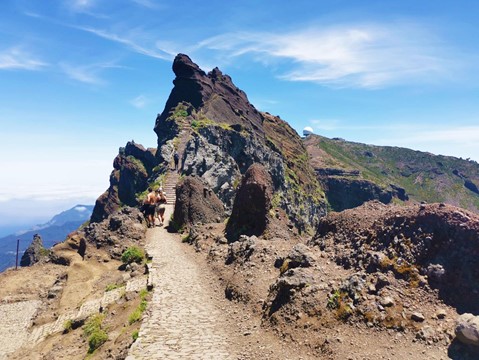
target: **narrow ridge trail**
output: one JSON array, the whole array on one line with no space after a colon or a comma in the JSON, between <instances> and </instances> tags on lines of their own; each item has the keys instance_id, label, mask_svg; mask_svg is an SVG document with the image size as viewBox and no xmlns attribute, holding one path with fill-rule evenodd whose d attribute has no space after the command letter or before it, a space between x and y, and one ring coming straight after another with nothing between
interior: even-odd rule
<instances>
[{"instance_id":1,"label":"narrow ridge trail","mask_svg":"<svg viewBox=\"0 0 479 360\"><path fill-rule=\"evenodd\" d=\"M151 268L154 291L141 327L137 341L131 347L127 360L154 359L235 359L239 358L230 350L231 339L225 331L229 323L217 305L217 301L212 294L209 283L202 275L202 271L185 249L178 234L168 233L165 227L149 229L147 236L147 252L152 258L152 264ZM167 205L165 219L169 219L173 209L173 205Z\"/></svg>"}]
</instances>

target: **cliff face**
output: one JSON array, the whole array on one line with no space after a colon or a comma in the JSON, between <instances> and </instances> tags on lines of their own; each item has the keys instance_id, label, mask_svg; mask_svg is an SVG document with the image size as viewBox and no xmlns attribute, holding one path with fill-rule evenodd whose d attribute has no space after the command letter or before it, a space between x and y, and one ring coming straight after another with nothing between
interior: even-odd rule
<instances>
[{"instance_id":1,"label":"cliff face","mask_svg":"<svg viewBox=\"0 0 479 360\"><path fill-rule=\"evenodd\" d=\"M326 203L322 190L308 162L308 156L299 136L285 121L271 115L257 111L249 102L245 93L236 87L229 76L225 75L217 68L208 73L204 72L185 55L180 54L175 59L173 67L176 76L173 89L162 113L157 117L154 130L158 136L158 150L156 156L161 173L171 163L174 150L180 152L182 173L186 175L194 175L202 178L218 196L223 203L227 214L231 212L235 196L242 177L251 165L259 163L265 167L273 181L273 193L272 206L286 211L291 222L300 230L304 230L317 222L320 216L325 213Z\"/></svg>"}]
</instances>

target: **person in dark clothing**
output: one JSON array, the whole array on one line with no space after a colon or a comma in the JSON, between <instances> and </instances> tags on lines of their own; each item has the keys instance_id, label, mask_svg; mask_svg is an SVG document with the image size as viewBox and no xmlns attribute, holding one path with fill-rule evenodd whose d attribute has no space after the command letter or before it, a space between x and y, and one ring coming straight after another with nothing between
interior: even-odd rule
<instances>
[{"instance_id":1,"label":"person in dark clothing","mask_svg":"<svg viewBox=\"0 0 479 360\"><path fill-rule=\"evenodd\" d=\"M174 156L174 160L175 168L174 168L177 172L178 168L179 160L179 156L178 152L175 151Z\"/></svg>"}]
</instances>

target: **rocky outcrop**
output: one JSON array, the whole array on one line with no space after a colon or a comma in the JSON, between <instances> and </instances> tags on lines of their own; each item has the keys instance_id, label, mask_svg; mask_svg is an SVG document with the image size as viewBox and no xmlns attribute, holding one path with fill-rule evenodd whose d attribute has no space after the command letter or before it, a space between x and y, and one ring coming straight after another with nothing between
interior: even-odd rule
<instances>
[{"instance_id":1,"label":"rocky outcrop","mask_svg":"<svg viewBox=\"0 0 479 360\"><path fill-rule=\"evenodd\" d=\"M221 73L220 69L215 69L208 74L203 71L185 55L180 54L174 59L173 70L176 76L173 89L163 112L156 118L155 131L158 136L157 162L162 167L171 161L174 149L180 151L182 174L199 176L215 193L223 203L227 214L231 213L236 189L247 169L254 163L260 163L272 177L273 191L277 197L274 205L287 213L292 224L302 231L318 222L318 217L325 214L326 202L322 191L307 160L307 154L299 136L285 121L266 113L260 113L249 102L245 94L234 85L230 77Z\"/></svg>"},{"instance_id":2,"label":"rocky outcrop","mask_svg":"<svg viewBox=\"0 0 479 360\"><path fill-rule=\"evenodd\" d=\"M221 222L224 218L225 214L223 205L214 192L209 187L204 185L197 177L186 177L177 185L176 192L176 200L174 214L174 222L177 227L188 227L200 223L204 223Z\"/></svg>"},{"instance_id":3,"label":"rocky outcrop","mask_svg":"<svg viewBox=\"0 0 479 360\"><path fill-rule=\"evenodd\" d=\"M75 234L74 248L78 248L78 253L83 257L90 255L88 249L91 246L98 249L103 248L110 254L111 258L120 259L123 252L130 246L138 243L144 240L146 229L144 217L142 213L137 208L131 207L123 207L120 211L116 211L100 222L91 223L80 231Z\"/></svg>"},{"instance_id":4,"label":"rocky outcrop","mask_svg":"<svg viewBox=\"0 0 479 360\"><path fill-rule=\"evenodd\" d=\"M479 292L479 266L477 261L479 248L479 216L459 208L443 204L425 204L410 206L389 206L376 202L369 202L360 207L338 213L333 213L321 220L318 230L310 245L316 245L325 251L332 252L336 262L347 269L352 268L370 273L391 271L397 278L406 280L414 286L430 286L439 290L439 296L447 303L455 307L460 311L479 312L479 305L471 295Z\"/></svg>"},{"instance_id":5,"label":"rocky outcrop","mask_svg":"<svg viewBox=\"0 0 479 360\"><path fill-rule=\"evenodd\" d=\"M107 191L100 196L97 200L91 218L91 222L99 222L120 208L120 204L134 206L138 205L137 193L144 191L148 186L148 181L157 162L155 156L155 149L145 149L143 146L132 141L127 143L126 148L121 148L119 153L114 160L113 166L114 168L110 176L110 186Z\"/></svg>"},{"instance_id":6,"label":"rocky outcrop","mask_svg":"<svg viewBox=\"0 0 479 360\"><path fill-rule=\"evenodd\" d=\"M23 267L27 266L31 266L39 262L43 259L48 258L49 251L44 248L42 238L37 234L35 234L32 242L23 254L19 265Z\"/></svg>"},{"instance_id":7,"label":"rocky outcrop","mask_svg":"<svg viewBox=\"0 0 479 360\"><path fill-rule=\"evenodd\" d=\"M271 177L264 167L259 164L253 164L246 172L236 195L232 213L226 228L227 237L232 241L236 240L240 234L250 236L254 235L259 236L266 230L273 194L273 185Z\"/></svg>"},{"instance_id":8,"label":"rocky outcrop","mask_svg":"<svg viewBox=\"0 0 479 360\"><path fill-rule=\"evenodd\" d=\"M222 122L229 125L236 125L262 136L262 116L249 102L245 93L235 86L229 76L223 74L217 67L207 74L196 65L187 55L180 54L175 57L173 65L173 71L176 77L173 83L175 85L167 101L163 112L157 118L154 130L158 136L158 148L164 145L167 140L171 138L171 133L179 128L179 124L171 119L171 110L181 103L188 103L193 107L189 110L200 110L204 118Z\"/></svg>"},{"instance_id":9,"label":"rocky outcrop","mask_svg":"<svg viewBox=\"0 0 479 360\"><path fill-rule=\"evenodd\" d=\"M479 195L479 190L476 184L470 180L468 179L466 179L464 183L464 186L469 190Z\"/></svg>"},{"instance_id":10,"label":"rocky outcrop","mask_svg":"<svg viewBox=\"0 0 479 360\"><path fill-rule=\"evenodd\" d=\"M408 198L403 189L397 187L386 189L370 181L362 179L344 177L328 176L320 176L319 179L325 189L328 201L334 211L341 211L359 206L368 201L377 200L385 204L389 204L395 198L405 201Z\"/></svg>"}]
</instances>

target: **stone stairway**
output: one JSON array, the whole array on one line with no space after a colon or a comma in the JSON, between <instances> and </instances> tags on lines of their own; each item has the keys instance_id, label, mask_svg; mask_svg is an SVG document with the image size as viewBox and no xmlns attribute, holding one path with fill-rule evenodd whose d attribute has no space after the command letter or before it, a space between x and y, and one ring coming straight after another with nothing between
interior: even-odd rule
<instances>
[{"instance_id":1,"label":"stone stairway","mask_svg":"<svg viewBox=\"0 0 479 360\"><path fill-rule=\"evenodd\" d=\"M179 173L174 170L174 165L170 163L170 167L166 176L164 183L162 184L163 190L166 193L167 203L174 206L176 201L176 185L180 177ZM180 159L182 158L186 145L192 131L191 127L189 123L186 122L182 124L182 129L179 135L179 142L176 150L180 155ZM180 161L179 167L181 172L181 160Z\"/></svg>"},{"instance_id":2,"label":"stone stairway","mask_svg":"<svg viewBox=\"0 0 479 360\"><path fill-rule=\"evenodd\" d=\"M167 204L173 205L174 207L176 200L176 185L179 179L179 175L177 171L171 170L169 170L164 183L163 184L163 190L165 193L167 201Z\"/></svg>"}]
</instances>

